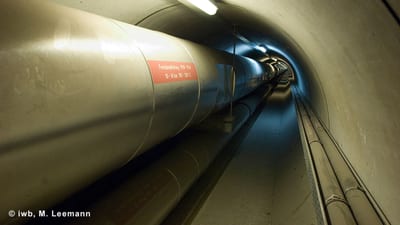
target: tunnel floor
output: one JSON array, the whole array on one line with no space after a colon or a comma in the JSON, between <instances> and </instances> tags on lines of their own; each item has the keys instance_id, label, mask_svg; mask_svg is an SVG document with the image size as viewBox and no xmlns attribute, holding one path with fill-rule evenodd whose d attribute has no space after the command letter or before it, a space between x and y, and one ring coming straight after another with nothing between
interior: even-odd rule
<instances>
[{"instance_id":1,"label":"tunnel floor","mask_svg":"<svg viewBox=\"0 0 400 225\"><path fill-rule=\"evenodd\" d=\"M190 225L243 225L298 224L317 224L316 217L312 202L311 185L308 178L299 134L297 126L297 120L294 101L289 88L278 87L274 93L270 96L260 114L244 139L235 155L192 221Z\"/></svg>"}]
</instances>

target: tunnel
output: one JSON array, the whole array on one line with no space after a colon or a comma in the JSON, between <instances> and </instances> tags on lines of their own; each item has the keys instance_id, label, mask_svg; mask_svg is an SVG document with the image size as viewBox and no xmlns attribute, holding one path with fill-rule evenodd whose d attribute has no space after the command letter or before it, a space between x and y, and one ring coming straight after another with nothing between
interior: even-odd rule
<instances>
[{"instance_id":1,"label":"tunnel","mask_svg":"<svg viewBox=\"0 0 400 225\"><path fill-rule=\"evenodd\" d=\"M159 0L155 1L135 0L16 0L0 2L1 33L0 40L0 224L71 224L208 225L371 224L400 225L400 151L400 88L400 2L393 0L302 0L261 1L247 0ZM195 6L194 2L207 2L212 11L204 12Z\"/></svg>"}]
</instances>

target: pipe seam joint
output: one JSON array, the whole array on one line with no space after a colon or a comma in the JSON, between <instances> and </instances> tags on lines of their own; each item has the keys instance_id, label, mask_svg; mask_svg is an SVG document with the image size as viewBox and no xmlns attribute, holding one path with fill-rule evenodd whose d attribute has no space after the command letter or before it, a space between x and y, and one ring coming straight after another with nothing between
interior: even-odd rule
<instances>
[{"instance_id":1,"label":"pipe seam joint","mask_svg":"<svg viewBox=\"0 0 400 225\"><path fill-rule=\"evenodd\" d=\"M311 140L313 141L309 142L309 146L310 145L314 143L318 143L322 146L323 146L321 142L319 141L321 140Z\"/></svg>"},{"instance_id":2,"label":"pipe seam joint","mask_svg":"<svg viewBox=\"0 0 400 225\"><path fill-rule=\"evenodd\" d=\"M341 202L347 205L348 205L348 204L345 198L341 196L334 194L332 194L332 195L328 197L325 201L326 206L327 206L332 203L335 202Z\"/></svg>"}]
</instances>

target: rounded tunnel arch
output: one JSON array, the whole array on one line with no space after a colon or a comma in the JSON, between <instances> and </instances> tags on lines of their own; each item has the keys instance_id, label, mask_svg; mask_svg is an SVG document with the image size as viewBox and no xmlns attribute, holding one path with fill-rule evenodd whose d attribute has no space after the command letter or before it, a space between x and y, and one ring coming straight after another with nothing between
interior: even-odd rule
<instances>
[{"instance_id":1,"label":"rounded tunnel arch","mask_svg":"<svg viewBox=\"0 0 400 225\"><path fill-rule=\"evenodd\" d=\"M235 0L215 1L220 8L216 19L194 13L184 6L173 0L152 1L120 1L117 6L111 7L112 2L105 0L97 1L93 0L79 1L53 0L56 2L133 24L167 33L217 48L227 49L232 45L231 24L238 24L240 34L252 42L266 45L272 50L282 55L291 62L299 78L298 86L314 111L329 130L355 170L387 217L392 224L400 223L399 207L400 195L399 189L400 183L399 145L400 123L397 117L400 113L400 94L399 83L400 33L399 24L386 7L383 1L344 0L334 1L297 1L293 0L275 1Z\"/></svg>"},{"instance_id":2,"label":"rounded tunnel arch","mask_svg":"<svg viewBox=\"0 0 400 225\"><path fill-rule=\"evenodd\" d=\"M390 221L395 224L399 219L396 213L400 180L397 176L399 153L395 150L399 144L396 137L400 132L399 125L396 119L400 109L396 102L399 98L399 91L391 80L399 82L397 74L400 68L397 62L400 54L398 25L381 2L345 1L330 2L320 1L295 2L290 1L263 3L252 2L226 1L221 9L224 18L231 18L231 22L252 31L248 32L239 30L243 36L255 43L263 43L286 57L295 67L303 95L339 145L359 176ZM218 48L218 44L229 48L233 38L219 37L216 42L207 44ZM382 185L387 191L381 191ZM236 5L230 8L231 4Z\"/></svg>"}]
</instances>

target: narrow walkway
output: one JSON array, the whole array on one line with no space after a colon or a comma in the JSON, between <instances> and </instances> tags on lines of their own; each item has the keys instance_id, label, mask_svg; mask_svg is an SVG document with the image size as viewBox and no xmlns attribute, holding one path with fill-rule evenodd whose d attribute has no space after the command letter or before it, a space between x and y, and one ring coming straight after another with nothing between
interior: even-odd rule
<instances>
[{"instance_id":1,"label":"narrow walkway","mask_svg":"<svg viewBox=\"0 0 400 225\"><path fill-rule=\"evenodd\" d=\"M301 144L298 132L296 114L293 101L291 97L290 89L280 88L268 100L266 105L241 145L237 154L232 160L194 219L191 225L304 225L317 224L312 203L311 189L306 172Z\"/></svg>"}]
</instances>

